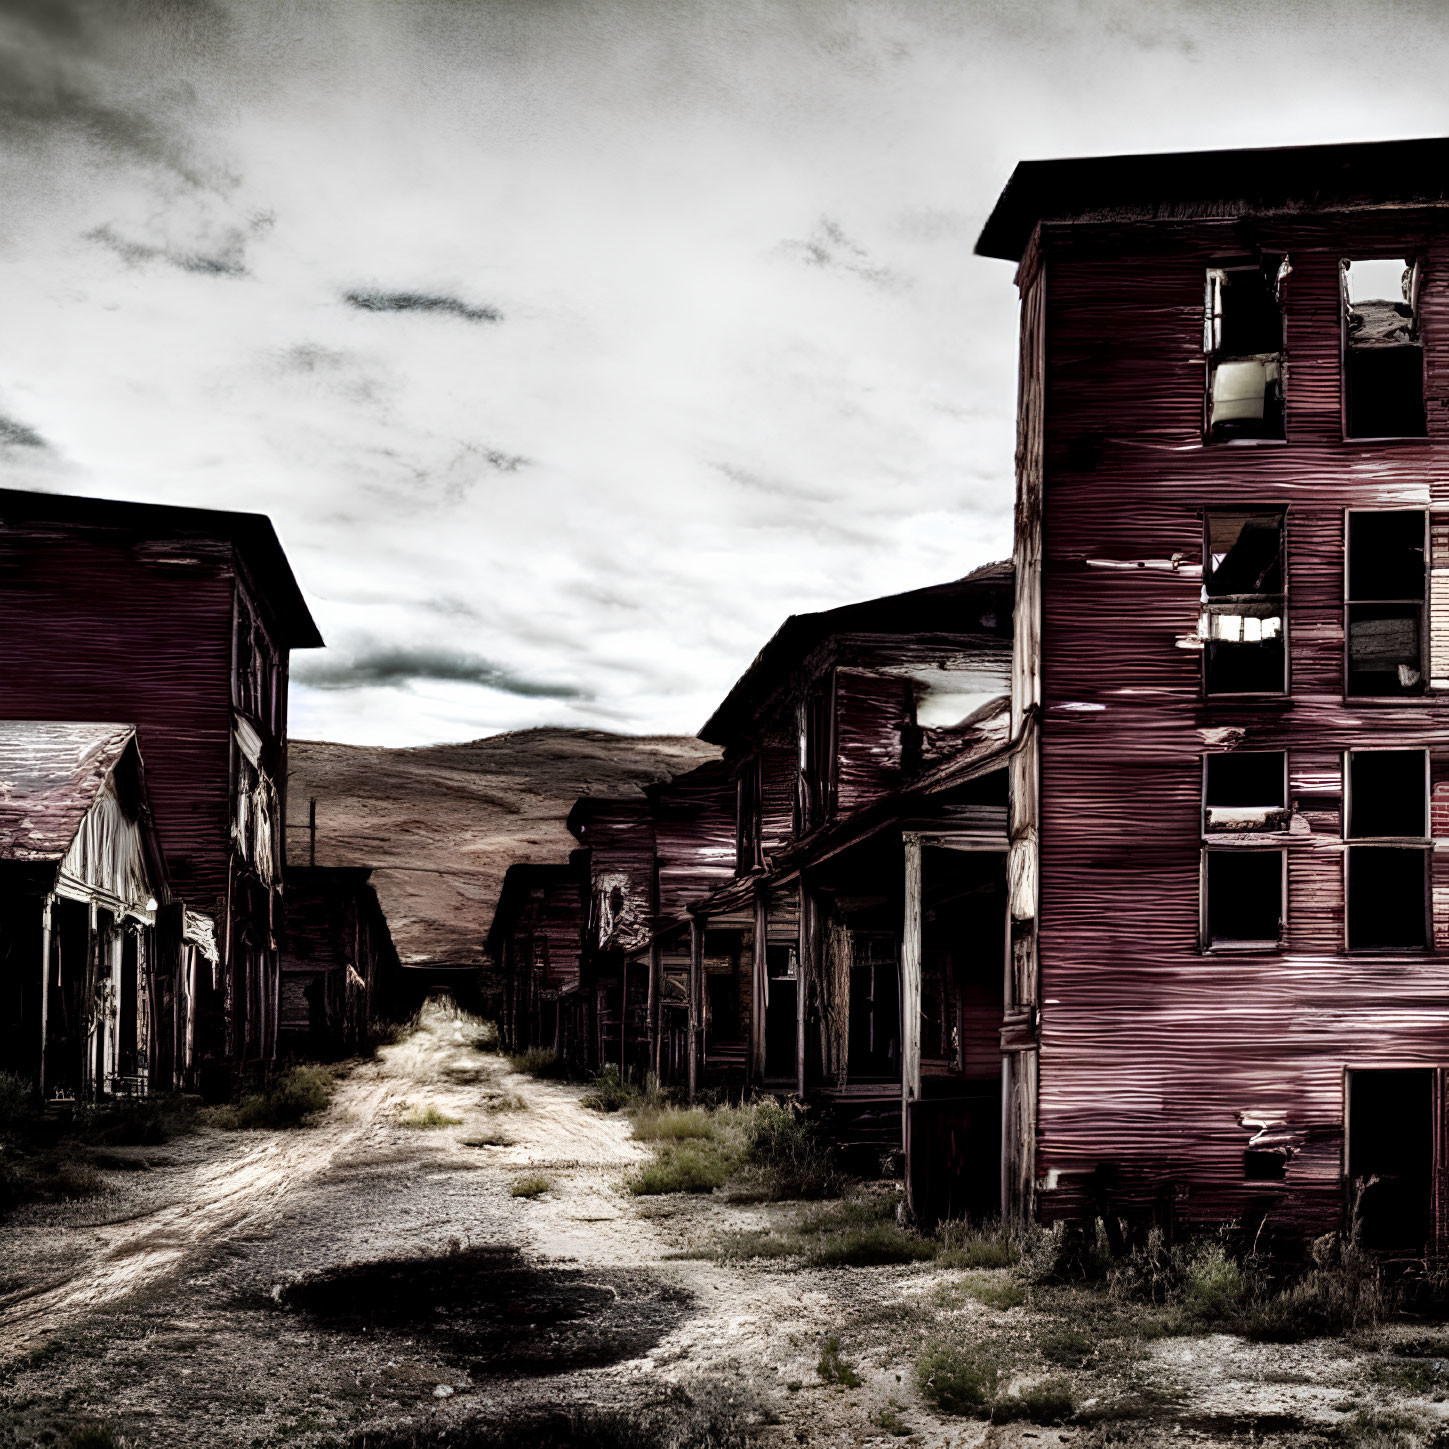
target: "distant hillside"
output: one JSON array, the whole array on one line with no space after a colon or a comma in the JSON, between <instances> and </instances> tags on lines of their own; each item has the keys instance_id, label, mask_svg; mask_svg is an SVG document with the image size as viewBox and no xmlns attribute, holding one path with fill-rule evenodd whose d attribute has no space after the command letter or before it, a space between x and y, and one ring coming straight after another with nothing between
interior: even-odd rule
<instances>
[{"instance_id":1,"label":"distant hillside","mask_svg":"<svg viewBox=\"0 0 1449 1449\"><path fill-rule=\"evenodd\" d=\"M691 737L629 737L596 731L543 728L504 734L462 744L408 749L391 749L294 740L289 743L288 859L296 864L308 861L308 800L317 798L317 865L372 865L375 885L403 962L478 962L504 872L513 861L562 861L576 844L563 822L580 794L618 795L689 769L717 755L715 748Z\"/></svg>"}]
</instances>

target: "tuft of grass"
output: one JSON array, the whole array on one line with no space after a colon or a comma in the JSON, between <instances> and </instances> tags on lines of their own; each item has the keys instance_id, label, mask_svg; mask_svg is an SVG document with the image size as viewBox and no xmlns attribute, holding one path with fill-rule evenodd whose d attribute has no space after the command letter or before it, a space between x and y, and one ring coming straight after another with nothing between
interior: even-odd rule
<instances>
[{"instance_id":1,"label":"tuft of grass","mask_svg":"<svg viewBox=\"0 0 1449 1449\"><path fill-rule=\"evenodd\" d=\"M941 1267L956 1269L994 1269L1014 1266L1021 1258L1020 1249L999 1223L976 1224L964 1219L944 1221L938 1226L934 1235L941 1247L936 1260Z\"/></svg>"},{"instance_id":2,"label":"tuft of grass","mask_svg":"<svg viewBox=\"0 0 1449 1449\"><path fill-rule=\"evenodd\" d=\"M1066 1326L1046 1332L1040 1338L1039 1343L1042 1356L1050 1363L1060 1367L1073 1368L1082 1368L1097 1350L1097 1342L1093 1336L1079 1329Z\"/></svg>"},{"instance_id":3,"label":"tuft of grass","mask_svg":"<svg viewBox=\"0 0 1449 1449\"><path fill-rule=\"evenodd\" d=\"M328 1105L338 1079L333 1072L321 1066L294 1066L273 1079L260 1093L247 1094L237 1103L203 1110L203 1119L224 1130L285 1129L305 1126Z\"/></svg>"},{"instance_id":4,"label":"tuft of grass","mask_svg":"<svg viewBox=\"0 0 1449 1449\"><path fill-rule=\"evenodd\" d=\"M839 1337L832 1335L825 1340L817 1366L817 1374L822 1382L842 1388L859 1388L864 1381L852 1364L841 1356Z\"/></svg>"},{"instance_id":5,"label":"tuft of grass","mask_svg":"<svg viewBox=\"0 0 1449 1449\"><path fill-rule=\"evenodd\" d=\"M508 1147L514 1145L513 1140L502 1133L494 1131L481 1133L459 1139L462 1146L472 1148L501 1147Z\"/></svg>"},{"instance_id":6,"label":"tuft of grass","mask_svg":"<svg viewBox=\"0 0 1449 1449\"><path fill-rule=\"evenodd\" d=\"M955 1345L937 1344L927 1349L916 1362L917 1385L924 1399L942 1413L966 1417L988 1418L997 1392L999 1373L997 1365L978 1347L969 1349Z\"/></svg>"},{"instance_id":7,"label":"tuft of grass","mask_svg":"<svg viewBox=\"0 0 1449 1449\"><path fill-rule=\"evenodd\" d=\"M462 1124L463 1119L446 1115L430 1104L425 1110L415 1108L399 1117L399 1125L407 1127L428 1130L438 1129Z\"/></svg>"},{"instance_id":8,"label":"tuft of grass","mask_svg":"<svg viewBox=\"0 0 1449 1449\"><path fill-rule=\"evenodd\" d=\"M1245 1296L1247 1287L1244 1275L1238 1264L1228 1256L1221 1243L1208 1243L1200 1246L1188 1256L1182 1292L1183 1304L1188 1312L1205 1322L1217 1322L1227 1319L1235 1312Z\"/></svg>"},{"instance_id":9,"label":"tuft of grass","mask_svg":"<svg viewBox=\"0 0 1449 1449\"><path fill-rule=\"evenodd\" d=\"M532 1047L521 1053L511 1054L508 1059L512 1071L541 1079L554 1080L568 1080L573 1074L569 1066L552 1048Z\"/></svg>"},{"instance_id":10,"label":"tuft of grass","mask_svg":"<svg viewBox=\"0 0 1449 1449\"><path fill-rule=\"evenodd\" d=\"M120 1449L120 1442L111 1427L103 1423L92 1423L79 1426L69 1433L66 1440L66 1449Z\"/></svg>"},{"instance_id":11,"label":"tuft of grass","mask_svg":"<svg viewBox=\"0 0 1449 1449\"><path fill-rule=\"evenodd\" d=\"M751 1196L764 1200L814 1200L838 1196L843 1179L835 1164L833 1150L815 1123L798 1109L788 1108L770 1100L756 1103L748 1113L741 1162L742 1184Z\"/></svg>"},{"instance_id":12,"label":"tuft of grass","mask_svg":"<svg viewBox=\"0 0 1449 1449\"><path fill-rule=\"evenodd\" d=\"M909 1437L915 1432L911 1425L904 1420L901 1413L901 1406L893 1398L888 1404L879 1408L873 1416L873 1422L886 1433L894 1437Z\"/></svg>"},{"instance_id":13,"label":"tuft of grass","mask_svg":"<svg viewBox=\"0 0 1449 1449\"><path fill-rule=\"evenodd\" d=\"M992 1403L990 1418L996 1423L1023 1421L1044 1425L1060 1425L1071 1419L1077 1409L1070 1385L1062 1380L1046 1380L1025 1388L1018 1394L999 1394Z\"/></svg>"},{"instance_id":14,"label":"tuft of grass","mask_svg":"<svg viewBox=\"0 0 1449 1449\"><path fill-rule=\"evenodd\" d=\"M688 1140L666 1144L660 1149L655 1161L639 1170L628 1182L629 1191L636 1195L652 1195L672 1193L708 1193L720 1187L729 1179L732 1164L727 1154L710 1144Z\"/></svg>"},{"instance_id":15,"label":"tuft of grass","mask_svg":"<svg viewBox=\"0 0 1449 1449\"><path fill-rule=\"evenodd\" d=\"M978 1283L964 1284L964 1291L970 1296L987 1307L1000 1310L1005 1310L1021 1306L1026 1303L1026 1295L1022 1288L1013 1283L1000 1284Z\"/></svg>"},{"instance_id":16,"label":"tuft of grass","mask_svg":"<svg viewBox=\"0 0 1449 1449\"><path fill-rule=\"evenodd\" d=\"M514 1112L527 1110L527 1102L519 1094L504 1092L490 1092L483 1099L484 1110L495 1112Z\"/></svg>"},{"instance_id":17,"label":"tuft of grass","mask_svg":"<svg viewBox=\"0 0 1449 1449\"><path fill-rule=\"evenodd\" d=\"M587 1108L605 1113L611 1113L623 1110L635 1103L640 1095L638 1089L623 1079L617 1066L608 1066L594 1079L590 1089L580 1099L582 1105Z\"/></svg>"},{"instance_id":18,"label":"tuft of grass","mask_svg":"<svg viewBox=\"0 0 1449 1449\"><path fill-rule=\"evenodd\" d=\"M552 1183L547 1177L540 1175L527 1175L515 1180L510 1190L513 1197L519 1198L534 1199L551 1189Z\"/></svg>"},{"instance_id":19,"label":"tuft of grass","mask_svg":"<svg viewBox=\"0 0 1449 1449\"><path fill-rule=\"evenodd\" d=\"M926 1261L935 1255L936 1243L900 1226L895 1220L893 1203L885 1198L849 1200L807 1213L800 1229L807 1263L821 1267L872 1266Z\"/></svg>"},{"instance_id":20,"label":"tuft of grass","mask_svg":"<svg viewBox=\"0 0 1449 1449\"><path fill-rule=\"evenodd\" d=\"M640 1110L634 1117L633 1135L636 1139L646 1141L676 1141L688 1139L712 1139L717 1136L716 1123L713 1115L702 1107L688 1108L666 1107Z\"/></svg>"}]
</instances>

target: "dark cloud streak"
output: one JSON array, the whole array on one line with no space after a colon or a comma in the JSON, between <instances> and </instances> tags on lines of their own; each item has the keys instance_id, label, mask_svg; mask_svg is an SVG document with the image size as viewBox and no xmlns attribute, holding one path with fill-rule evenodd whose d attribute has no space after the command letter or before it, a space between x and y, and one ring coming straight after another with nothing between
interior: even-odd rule
<instances>
[{"instance_id":1,"label":"dark cloud streak","mask_svg":"<svg viewBox=\"0 0 1449 1449\"><path fill-rule=\"evenodd\" d=\"M402 646L362 651L346 661L297 661L292 674L300 682L319 689L340 690L370 687L400 688L419 680L467 683L526 698L581 700L591 697L574 686L550 684L520 677L479 656L459 652Z\"/></svg>"},{"instance_id":2,"label":"dark cloud streak","mask_svg":"<svg viewBox=\"0 0 1449 1449\"><path fill-rule=\"evenodd\" d=\"M469 304L455 298L439 294L411 292L386 292L368 289L355 289L344 292L344 300L355 309L373 312L420 312L449 314L471 322L500 322L503 314L491 306Z\"/></svg>"}]
</instances>

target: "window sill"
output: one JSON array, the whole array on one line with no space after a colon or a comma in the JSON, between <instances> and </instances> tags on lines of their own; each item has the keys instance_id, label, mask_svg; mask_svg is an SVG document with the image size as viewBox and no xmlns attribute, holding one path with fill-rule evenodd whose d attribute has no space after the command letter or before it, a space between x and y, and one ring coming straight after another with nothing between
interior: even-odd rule
<instances>
[{"instance_id":1,"label":"window sill","mask_svg":"<svg viewBox=\"0 0 1449 1449\"><path fill-rule=\"evenodd\" d=\"M1255 954L1264 955L1281 953L1284 949L1284 942L1280 940L1269 942L1215 942L1200 947L1200 953L1206 955L1234 955Z\"/></svg>"}]
</instances>

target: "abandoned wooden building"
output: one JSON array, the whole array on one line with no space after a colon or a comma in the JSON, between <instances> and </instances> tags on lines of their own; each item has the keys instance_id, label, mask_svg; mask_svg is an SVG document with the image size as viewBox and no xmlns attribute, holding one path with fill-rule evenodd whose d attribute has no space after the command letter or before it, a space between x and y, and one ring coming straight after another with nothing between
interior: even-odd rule
<instances>
[{"instance_id":1,"label":"abandoned wooden building","mask_svg":"<svg viewBox=\"0 0 1449 1449\"><path fill-rule=\"evenodd\" d=\"M133 726L146 764L150 802L172 892L184 908L215 921L218 970L198 972L187 1029L191 1053L182 1061L191 1085L208 1075L220 1088L235 1072L265 1065L276 1053L280 980L277 938L285 833L287 679L290 649L321 646L320 638L269 520L259 515L0 490L0 716L16 720L122 721Z\"/></svg>"},{"instance_id":2,"label":"abandoned wooden building","mask_svg":"<svg viewBox=\"0 0 1449 1449\"><path fill-rule=\"evenodd\" d=\"M142 1095L154 1081L171 1086L186 1056L198 952L206 950L207 925L169 910L164 862L150 813L142 761L132 726L45 721L0 721L0 1063L53 1100L81 1101L104 1095Z\"/></svg>"},{"instance_id":3,"label":"abandoned wooden building","mask_svg":"<svg viewBox=\"0 0 1449 1449\"><path fill-rule=\"evenodd\" d=\"M405 1014L401 964L367 867L288 865L285 870L280 950L279 1056L333 1060L367 1051L373 1026Z\"/></svg>"},{"instance_id":4,"label":"abandoned wooden building","mask_svg":"<svg viewBox=\"0 0 1449 1449\"><path fill-rule=\"evenodd\" d=\"M560 1058L585 1065L597 1059L589 1050L590 1018L581 992L580 963L585 922L586 869L577 855L569 864L514 864L507 870L485 946L499 986L496 1009L502 1045L512 1053L538 1048L553 1050Z\"/></svg>"},{"instance_id":5,"label":"abandoned wooden building","mask_svg":"<svg viewBox=\"0 0 1449 1449\"><path fill-rule=\"evenodd\" d=\"M1449 1242L1444 1123L1449 1096L1449 334L1449 140L1022 163L982 232L977 252L1014 262L1021 303L1012 794L1012 968L1008 1001L1024 1028L1007 1060L1007 1204L1050 1220L1100 1212L1201 1222L1231 1219L1284 1245L1350 1222L1368 1246L1412 1253Z\"/></svg>"}]
</instances>

